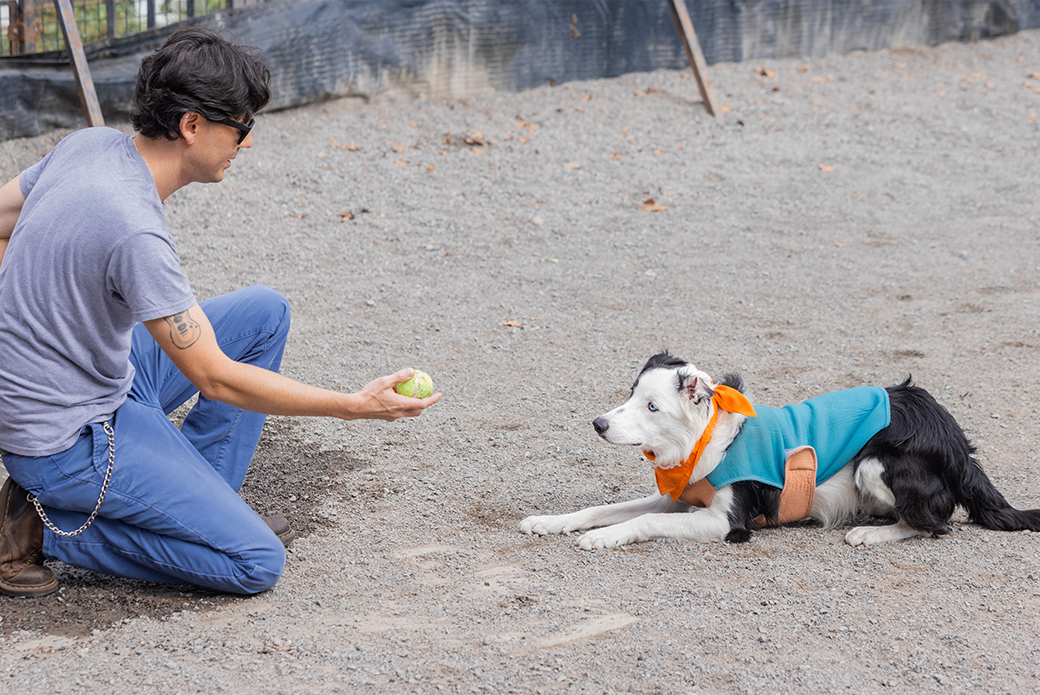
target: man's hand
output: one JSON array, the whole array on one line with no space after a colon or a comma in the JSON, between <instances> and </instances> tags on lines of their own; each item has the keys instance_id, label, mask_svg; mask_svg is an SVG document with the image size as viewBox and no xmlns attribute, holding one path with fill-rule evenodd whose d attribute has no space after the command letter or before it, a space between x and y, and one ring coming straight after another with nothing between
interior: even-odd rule
<instances>
[{"instance_id":1,"label":"man's hand","mask_svg":"<svg viewBox=\"0 0 1040 695\"><path fill-rule=\"evenodd\" d=\"M420 415L424 409L438 401L442 394L438 392L425 399L418 399L400 395L393 389L397 384L405 382L414 375L415 369L405 368L391 375L378 378L369 383L357 393L359 411L368 413L359 417L391 421L404 417L414 417Z\"/></svg>"}]
</instances>

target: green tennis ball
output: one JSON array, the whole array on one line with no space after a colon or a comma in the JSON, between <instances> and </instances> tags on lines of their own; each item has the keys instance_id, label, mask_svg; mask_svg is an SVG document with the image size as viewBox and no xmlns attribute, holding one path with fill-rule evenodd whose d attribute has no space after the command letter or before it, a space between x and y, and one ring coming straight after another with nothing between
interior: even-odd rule
<instances>
[{"instance_id":1,"label":"green tennis ball","mask_svg":"<svg viewBox=\"0 0 1040 695\"><path fill-rule=\"evenodd\" d=\"M416 371L412 378L395 386L395 391L401 395L420 399L430 397L433 393L434 388L432 380L430 376L424 372L420 371Z\"/></svg>"}]
</instances>

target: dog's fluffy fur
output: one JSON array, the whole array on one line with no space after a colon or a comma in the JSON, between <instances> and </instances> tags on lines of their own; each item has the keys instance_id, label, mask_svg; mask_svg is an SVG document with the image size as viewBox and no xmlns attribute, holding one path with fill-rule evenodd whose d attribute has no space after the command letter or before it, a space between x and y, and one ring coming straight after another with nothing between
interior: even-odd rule
<instances>
[{"instance_id":1,"label":"dog's fluffy fur","mask_svg":"<svg viewBox=\"0 0 1040 695\"><path fill-rule=\"evenodd\" d=\"M926 391L907 381L887 389L891 407L891 424L873 436L851 462L817 488L810 516L827 529L839 526L862 514L889 518L891 525L858 527L846 533L845 541L855 547L920 536L940 536L950 531L949 520L957 504L967 509L970 520L989 529L1007 531L1025 530L1040 531L1040 510L1023 511L1012 508L989 480L974 456L975 450L954 418ZM520 525L522 532L546 535L588 530L576 542L583 549L611 548L658 538L740 542L749 541L757 517L777 518L780 490L757 482L738 482L719 489L708 508L698 508L659 494L628 502L594 507L564 515L527 517ZM686 460L712 415L712 381L708 375L684 361L663 352L650 358L640 373L625 404L593 420L597 433L608 443L633 446L654 453L656 465L670 465ZM694 470L691 484L708 475L720 463L746 417L721 410L715 432ZM741 377L729 374L718 383L743 391Z\"/></svg>"}]
</instances>

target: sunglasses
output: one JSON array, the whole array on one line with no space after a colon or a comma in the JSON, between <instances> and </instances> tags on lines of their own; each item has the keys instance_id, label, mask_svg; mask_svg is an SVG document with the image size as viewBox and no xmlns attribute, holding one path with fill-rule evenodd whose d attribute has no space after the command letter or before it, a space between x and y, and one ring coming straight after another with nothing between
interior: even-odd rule
<instances>
[{"instance_id":1,"label":"sunglasses","mask_svg":"<svg viewBox=\"0 0 1040 695\"><path fill-rule=\"evenodd\" d=\"M206 119L212 122L227 125L239 130L239 135L238 144L241 144L249 134L255 123L255 118L251 120L247 125L233 120L229 118L225 118L223 119Z\"/></svg>"}]
</instances>

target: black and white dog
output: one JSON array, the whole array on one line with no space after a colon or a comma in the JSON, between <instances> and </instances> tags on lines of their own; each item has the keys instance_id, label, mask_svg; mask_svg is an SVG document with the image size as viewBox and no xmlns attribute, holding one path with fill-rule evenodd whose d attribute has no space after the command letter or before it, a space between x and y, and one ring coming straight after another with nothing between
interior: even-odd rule
<instances>
[{"instance_id":1,"label":"black and white dog","mask_svg":"<svg viewBox=\"0 0 1040 695\"><path fill-rule=\"evenodd\" d=\"M657 538L745 542L757 526L812 517L826 528L835 528L862 514L890 518L891 525L858 527L846 533L845 541L855 547L920 536L939 536L951 530L948 523L956 505L964 506L971 520L991 530L1040 530L1040 510L1023 511L1012 508L983 472L974 456L975 450L954 418L926 391L907 382L885 389L866 387L837 393L870 399L861 409L875 422L857 440L843 430L856 420L843 411L837 419L825 420L832 393L796 406L740 414L741 377L727 374L718 385L691 364L663 352L650 358L637 378L627 402L592 422L598 434L609 443L639 447L654 463L662 492L639 500L594 507L565 515L528 517L519 524L523 532L543 535L586 531L576 542L583 550L616 547ZM748 423L761 418L767 425L772 412L780 415L776 428L789 430L786 442L770 444L783 460L772 467L778 474L750 473L748 478L730 482L719 467L730 458L755 458L738 438L759 436ZM829 477L818 475L818 468L830 468ZM693 473L679 473L684 462ZM667 484L673 485L671 494L664 494ZM804 414L808 422L794 422Z\"/></svg>"}]
</instances>

